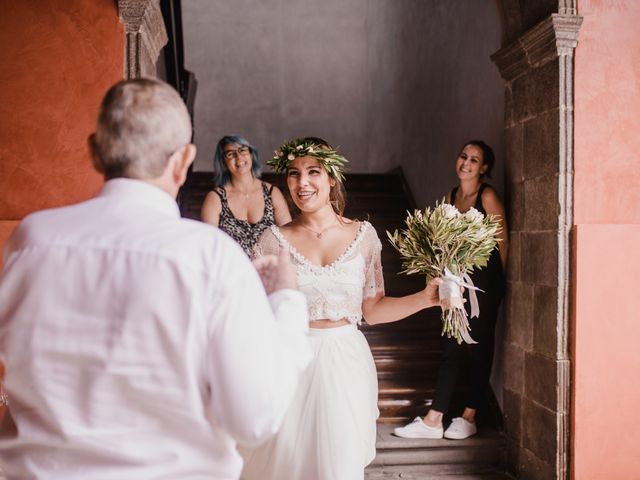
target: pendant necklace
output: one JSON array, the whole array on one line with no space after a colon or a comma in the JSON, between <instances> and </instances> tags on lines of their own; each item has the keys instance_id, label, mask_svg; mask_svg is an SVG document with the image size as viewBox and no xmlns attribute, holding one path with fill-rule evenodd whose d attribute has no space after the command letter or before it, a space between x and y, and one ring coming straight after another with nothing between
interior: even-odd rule
<instances>
[{"instance_id":1,"label":"pendant necklace","mask_svg":"<svg viewBox=\"0 0 640 480\"><path fill-rule=\"evenodd\" d=\"M308 230L313 233L316 237L318 239L322 239L323 234L328 230L333 227L334 227L337 222L337 217L338 216L334 217L334 222L330 225L319 231L319 232L307 226L300 222L300 226Z\"/></svg>"},{"instance_id":2,"label":"pendant necklace","mask_svg":"<svg viewBox=\"0 0 640 480\"><path fill-rule=\"evenodd\" d=\"M248 200L251 193L254 193L250 190L249 190L246 192L244 192L237 187L234 187L236 191L242 195L245 199L246 200Z\"/></svg>"}]
</instances>

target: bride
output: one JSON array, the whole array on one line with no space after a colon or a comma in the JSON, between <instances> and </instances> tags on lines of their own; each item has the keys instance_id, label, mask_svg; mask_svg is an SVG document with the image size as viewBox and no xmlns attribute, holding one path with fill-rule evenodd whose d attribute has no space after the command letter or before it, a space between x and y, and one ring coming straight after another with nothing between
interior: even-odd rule
<instances>
[{"instance_id":1,"label":"bride","mask_svg":"<svg viewBox=\"0 0 640 480\"><path fill-rule=\"evenodd\" d=\"M346 160L323 139L308 137L284 144L269 163L278 172L285 172L289 192L300 213L296 219L282 227L272 226L262 234L254 252L257 257L277 253L282 248L289 251L296 269L299 288L307 298L310 320L310 336L314 357L303 379L279 433L265 444L255 449L242 449L246 464L241 478L249 480L355 480L364 478L364 469L375 457L377 406L377 376L372 354L364 337L357 327L363 319L370 324L386 323L402 319L422 309L439 305L436 279L420 292L400 298L385 297L380 253L382 245L371 223L343 218L344 202L343 171Z\"/></svg>"}]
</instances>

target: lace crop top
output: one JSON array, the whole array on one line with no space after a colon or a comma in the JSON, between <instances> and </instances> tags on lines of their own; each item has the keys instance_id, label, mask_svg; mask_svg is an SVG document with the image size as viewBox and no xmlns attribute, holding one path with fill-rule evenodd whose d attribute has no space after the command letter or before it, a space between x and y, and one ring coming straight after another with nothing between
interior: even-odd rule
<instances>
[{"instance_id":1,"label":"lace crop top","mask_svg":"<svg viewBox=\"0 0 640 480\"><path fill-rule=\"evenodd\" d=\"M299 290L304 294L307 300L310 320L328 319L334 321L345 319L352 323L360 324L362 319L362 300L384 292L384 282L381 261L381 243L372 225L365 221L361 225L355 238L343 254L330 264L325 266L320 266L312 263L299 253L284 237L277 226L273 225L263 233L254 249L254 255L258 257L270 254L277 254L281 246L290 252L296 271Z\"/></svg>"}]
</instances>

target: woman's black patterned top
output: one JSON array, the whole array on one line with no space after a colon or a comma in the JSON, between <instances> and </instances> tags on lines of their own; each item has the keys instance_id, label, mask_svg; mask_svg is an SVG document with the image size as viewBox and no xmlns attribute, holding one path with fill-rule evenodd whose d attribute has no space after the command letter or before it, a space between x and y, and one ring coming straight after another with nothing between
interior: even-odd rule
<instances>
[{"instance_id":1,"label":"woman's black patterned top","mask_svg":"<svg viewBox=\"0 0 640 480\"><path fill-rule=\"evenodd\" d=\"M265 206L263 216L257 223L253 224L246 220L237 219L233 214L228 205L226 193L223 187L218 187L213 190L221 197L222 208L219 221L219 228L233 238L245 251L250 257L254 245L260 237L263 231L275 223L273 206L271 194L274 186L269 187L262 181L262 187Z\"/></svg>"}]
</instances>

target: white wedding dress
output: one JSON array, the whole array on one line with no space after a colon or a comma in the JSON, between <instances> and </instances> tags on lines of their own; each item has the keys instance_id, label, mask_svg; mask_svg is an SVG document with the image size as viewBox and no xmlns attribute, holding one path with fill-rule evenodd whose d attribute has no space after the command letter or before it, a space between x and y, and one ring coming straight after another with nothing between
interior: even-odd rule
<instances>
[{"instance_id":1,"label":"white wedding dress","mask_svg":"<svg viewBox=\"0 0 640 480\"><path fill-rule=\"evenodd\" d=\"M275 225L265 232L256 246L256 255L276 254L281 247L290 251L297 273L299 288L307 297L310 319L349 320L349 325L324 329L310 329L310 336L314 357L304 375L296 395L278 434L262 446L252 449L240 448L246 464L241 479L252 480L356 480L364 478L364 467L375 458L376 422L379 413L377 407L377 378L375 366L368 343L356 326L362 321L361 301L385 290L380 259L381 244L373 227L367 222L362 222L354 240L345 252L330 265L323 267L311 263L290 245Z\"/></svg>"}]
</instances>

